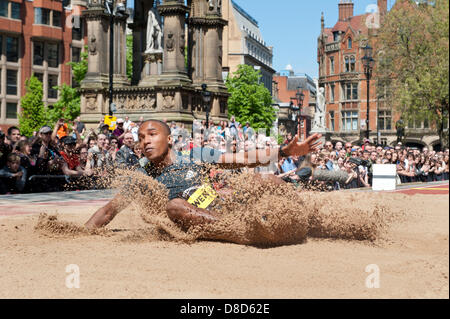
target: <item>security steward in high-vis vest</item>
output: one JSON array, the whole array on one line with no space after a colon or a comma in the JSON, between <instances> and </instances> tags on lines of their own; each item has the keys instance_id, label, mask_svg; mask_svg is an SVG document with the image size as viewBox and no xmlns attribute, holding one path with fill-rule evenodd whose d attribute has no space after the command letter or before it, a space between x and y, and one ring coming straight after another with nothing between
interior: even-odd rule
<instances>
[{"instance_id":1,"label":"security steward in high-vis vest","mask_svg":"<svg viewBox=\"0 0 450 319\"><path fill-rule=\"evenodd\" d=\"M271 162L277 162L279 157L296 156L302 156L316 150L319 145L320 134L314 134L301 143L298 143L298 137L294 138L289 144L280 148L270 148L239 153L222 153L210 148L203 148L192 152L190 158L178 158L172 148L173 144L170 129L165 123L157 120L147 120L140 126L138 134L140 146L149 162L143 172L152 177L166 187L169 193L169 200L166 211L170 219L184 228L205 223L215 222L219 218L217 213L208 208L218 195L213 186L205 181L202 166L198 163L205 162L213 164L219 168L228 169L234 169L242 167L252 167L267 165ZM132 197L126 196L122 193L118 193L110 202L96 212L84 225L89 228L97 228L107 225L118 213L129 205ZM271 175L265 177L264 182L285 183L281 180Z\"/></svg>"}]
</instances>

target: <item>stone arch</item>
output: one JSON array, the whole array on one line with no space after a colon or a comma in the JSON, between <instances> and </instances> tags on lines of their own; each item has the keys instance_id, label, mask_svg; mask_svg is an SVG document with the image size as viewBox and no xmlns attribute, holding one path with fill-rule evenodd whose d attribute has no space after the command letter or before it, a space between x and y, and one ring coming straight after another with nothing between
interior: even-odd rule
<instances>
[{"instance_id":1,"label":"stone arch","mask_svg":"<svg viewBox=\"0 0 450 319\"><path fill-rule=\"evenodd\" d=\"M442 146L440 140L436 140L432 142L431 141L430 145L433 149L435 151L440 151L442 150Z\"/></svg>"}]
</instances>

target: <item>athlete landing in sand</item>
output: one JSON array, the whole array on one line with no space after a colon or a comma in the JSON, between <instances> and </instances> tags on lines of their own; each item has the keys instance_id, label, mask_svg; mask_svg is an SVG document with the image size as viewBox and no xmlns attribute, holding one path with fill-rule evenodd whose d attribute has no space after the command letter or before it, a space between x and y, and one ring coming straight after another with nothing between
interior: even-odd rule
<instances>
[{"instance_id":1,"label":"athlete landing in sand","mask_svg":"<svg viewBox=\"0 0 450 319\"><path fill-rule=\"evenodd\" d=\"M191 161L180 161L172 149L173 143L169 127L163 122L155 120L148 120L141 125L138 132L140 146L149 162L145 169L145 173L154 178L169 190L169 200L166 211L170 219L184 228L194 225L213 222L219 218L214 212L190 204L185 198L188 190L200 187L203 182L200 174L202 167ZM214 164L218 167L226 169L245 167L254 167L262 165L267 165L271 162L277 162L280 156L302 156L315 151L320 144L319 140L322 135L314 134L301 143L298 143L298 137L294 138L288 145L275 149L258 150L240 153L227 153L223 154L212 149L200 150L200 160ZM98 228L106 225L122 210L130 203L130 197L119 193L107 204L96 212L88 221L85 226L89 228ZM259 177L261 182L285 183L280 179L270 175L264 179ZM196 153L194 149L190 156Z\"/></svg>"}]
</instances>

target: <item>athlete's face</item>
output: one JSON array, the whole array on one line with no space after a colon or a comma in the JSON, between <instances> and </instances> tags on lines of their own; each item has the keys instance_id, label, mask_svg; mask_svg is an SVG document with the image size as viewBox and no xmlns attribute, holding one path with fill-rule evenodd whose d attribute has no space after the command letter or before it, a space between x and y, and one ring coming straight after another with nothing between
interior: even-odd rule
<instances>
[{"instance_id":1,"label":"athlete's face","mask_svg":"<svg viewBox=\"0 0 450 319\"><path fill-rule=\"evenodd\" d=\"M156 162L163 159L167 155L169 150L169 146L172 142L170 134L168 134L162 125L156 122L145 122L140 128L138 133L139 143L142 150L147 159L152 162Z\"/></svg>"}]
</instances>

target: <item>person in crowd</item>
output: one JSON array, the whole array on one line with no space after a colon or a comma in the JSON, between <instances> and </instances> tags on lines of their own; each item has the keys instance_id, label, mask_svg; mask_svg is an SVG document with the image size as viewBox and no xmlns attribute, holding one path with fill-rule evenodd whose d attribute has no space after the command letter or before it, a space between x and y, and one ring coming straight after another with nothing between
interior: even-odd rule
<instances>
[{"instance_id":1,"label":"person in crowd","mask_svg":"<svg viewBox=\"0 0 450 319\"><path fill-rule=\"evenodd\" d=\"M86 132L86 128L85 124L81 121L81 119L79 115L75 120L74 123L74 129L78 132L82 139L83 137L84 139ZM76 136L74 136L72 137L76 138Z\"/></svg>"},{"instance_id":2,"label":"person in crowd","mask_svg":"<svg viewBox=\"0 0 450 319\"><path fill-rule=\"evenodd\" d=\"M117 151L115 162L116 166L122 169L134 169L139 167L139 161L140 157L135 153L135 144L133 136L130 132L124 134L123 144L119 151ZM142 150L139 151L142 153Z\"/></svg>"},{"instance_id":3,"label":"person in crowd","mask_svg":"<svg viewBox=\"0 0 450 319\"><path fill-rule=\"evenodd\" d=\"M124 128L124 120L121 118L119 118L116 123L117 125L116 129L112 132L112 135L116 137L118 141L119 145L118 144L119 148L122 146L122 142L125 132L126 132ZM111 141L112 136L109 138Z\"/></svg>"},{"instance_id":4,"label":"person in crowd","mask_svg":"<svg viewBox=\"0 0 450 319\"><path fill-rule=\"evenodd\" d=\"M90 166L91 169L103 169L110 165L112 161L110 153L109 153L105 147L106 145L107 137L103 134L99 134L97 140L97 144L93 147L89 149L88 153L93 155L90 156L91 159Z\"/></svg>"},{"instance_id":5,"label":"person in crowd","mask_svg":"<svg viewBox=\"0 0 450 319\"><path fill-rule=\"evenodd\" d=\"M0 130L0 167L2 167L6 165L7 157L12 151L12 146L7 142L8 140L6 136L3 131Z\"/></svg>"},{"instance_id":6,"label":"person in crowd","mask_svg":"<svg viewBox=\"0 0 450 319\"><path fill-rule=\"evenodd\" d=\"M8 128L7 133L7 138L5 141L5 143L11 146L11 148L13 148L15 144L19 141L21 136L20 134L20 130L19 128L15 126L12 126Z\"/></svg>"},{"instance_id":7,"label":"person in crowd","mask_svg":"<svg viewBox=\"0 0 450 319\"><path fill-rule=\"evenodd\" d=\"M0 194L20 193L24 190L27 178L27 174L26 169L20 166L20 156L14 153L10 153L7 157L6 164L0 171Z\"/></svg>"},{"instance_id":8,"label":"person in crowd","mask_svg":"<svg viewBox=\"0 0 450 319\"><path fill-rule=\"evenodd\" d=\"M128 129L130 126L132 122L129 118L129 116L125 116L125 121L124 119L123 127L125 131L128 131Z\"/></svg>"}]
</instances>

